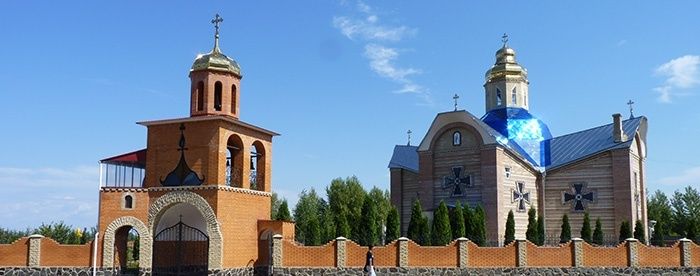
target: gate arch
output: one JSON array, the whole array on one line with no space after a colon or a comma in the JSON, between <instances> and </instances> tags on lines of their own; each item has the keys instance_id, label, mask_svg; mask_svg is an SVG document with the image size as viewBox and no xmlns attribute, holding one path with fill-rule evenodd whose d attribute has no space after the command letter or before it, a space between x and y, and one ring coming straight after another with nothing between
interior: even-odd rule
<instances>
[{"instance_id":1,"label":"gate arch","mask_svg":"<svg viewBox=\"0 0 700 276\"><path fill-rule=\"evenodd\" d=\"M152 244L152 237L151 232L147 226L140 220L132 216L124 216L116 219L109 224L106 229L103 240L103 267L113 267L114 263L114 247L116 231L121 227L128 226L135 228L139 235L141 245L139 247L139 267L144 268L151 268Z\"/></svg>"},{"instance_id":2,"label":"gate arch","mask_svg":"<svg viewBox=\"0 0 700 276\"><path fill-rule=\"evenodd\" d=\"M158 222L166 210L172 206L179 203L187 203L195 207L200 213L206 222L207 234L209 239L208 258L208 263L209 269L220 269L222 265L222 236L219 224L215 214L208 202L202 197L195 193L187 191L172 191L160 197L152 203L149 209L148 225L151 233L155 233Z\"/></svg>"}]
</instances>

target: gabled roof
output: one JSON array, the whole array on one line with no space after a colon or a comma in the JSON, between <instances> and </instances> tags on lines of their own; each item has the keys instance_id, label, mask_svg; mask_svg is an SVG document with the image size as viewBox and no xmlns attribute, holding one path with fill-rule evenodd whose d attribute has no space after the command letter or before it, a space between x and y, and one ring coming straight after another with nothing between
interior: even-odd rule
<instances>
[{"instance_id":1,"label":"gabled roof","mask_svg":"<svg viewBox=\"0 0 700 276\"><path fill-rule=\"evenodd\" d=\"M404 145L396 145L394 149L392 157L388 166L390 168L396 168L405 169L417 173L419 168L418 161L418 155L417 151L418 147L416 146Z\"/></svg>"},{"instance_id":2,"label":"gabled roof","mask_svg":"<svg viewBox=\"0 0 700 276\"><path fill-rule=\"evenodd\" d=\"M550 154L551 162L546 170L551 170L605 151L631 147L636 132L640 131L642 141L646 139L646 117L640 116L623 121L622 126L624 133L628 137L626 141L622 142L615 142L613 138L613 123L577 132L553 138L545 142Z\"/></svg>"}]
</instances>

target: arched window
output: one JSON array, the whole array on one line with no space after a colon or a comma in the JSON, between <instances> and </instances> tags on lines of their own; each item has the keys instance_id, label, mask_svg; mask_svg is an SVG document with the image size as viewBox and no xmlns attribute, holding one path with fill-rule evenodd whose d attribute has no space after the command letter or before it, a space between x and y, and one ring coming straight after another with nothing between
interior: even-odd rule
<instances>
[{"instance_id":1,"label":"arched window","mask_svg":"<svg viewBox=\"0 0 700 276\"><path fill-rule=\"evenodd\" d=\"M501 106L502 104L502 95L501 90L497 88L496 91L496 98L497 96L496 100L497 100L496 104L497 106Z\"/></svg>"},{"instance_id":2,"label":"arched window","mask_svg":"<svg viewBox=\"0 0 700 276\"><path fill-rule=\"evenodd\" d=\"M242 187L242 180L243 157L243 143L240 137L234 134L228 138L227 144L226 165L226 176L225 183L227 186L238 187Z\"/></svg>"},{"instance_id":3,"label":"arched window","mask_svg":"<svg viewBox=\"0 0 700 276\"><path fill-rule=\"evenodd\" d=\"M517 104L517 94L515 86L512 90L512 104L515 105Z\"/></svg>"},{"instance_id":4,"label":"arched window","mask_svg":"<svg viewBox=\"0 0 700 276\"><path fill-rule=\"evenodd\" d=\"M126 195L124 198L124 208L127 209L132 209L133 207L133 197L130 195Z\"/></svg>"},{"instance_id":5,"label":"arched window","mask_svg":"<svg viewBox=\"0 0 700 276\"><path fill-rule=\"evenodd\" d=\"M250 163L250 188L256 190L265 191L266 187L265 186L266 167L265 162L265 149L263 145L260 141L255 141L252 145L251 150L250 157L251 155Z\"/></svg>"},{"instance_id":6,"label":"arched window","mask_svg":"<svg viewBox=\"0 0 700 276\"><path fill-rule=\"evenodd\" d=\"M197 109L198 111L202 111L204 108L204 85L203 81L199 81L201 82L198 82L196 92L196 99Z\"/></svg>"},{"instance_id":7,"label":"arched window","mask_svg":"<svg viewBox=\"0 0 700 276\"><path fill-rule=\"evenodd\" d=\"M236 114L236 102L237 88L235 84L233 84L231 88L231 113Z\"/></svg>"},{"instance_id":8,"label":"arched window","mask_svg":"<svg viewBox=\"0 0 700 276\"><path fill-rule=\"evenodd\" d=\"M453 134L453 146L457 146L461 145L461 133L459 131L455 131Z\"/></svg>"},{"instance_id":9,"label":"arched window","mask_svg":"<svg viewBox=\"0 0 700 276\"><path fill-rule=\"evenodd\" d=\"M221 111L222 109L222 83L219 81L218 80L215 84L214 99L214 106L216 111Z\"/></svg>"}]
</instances>

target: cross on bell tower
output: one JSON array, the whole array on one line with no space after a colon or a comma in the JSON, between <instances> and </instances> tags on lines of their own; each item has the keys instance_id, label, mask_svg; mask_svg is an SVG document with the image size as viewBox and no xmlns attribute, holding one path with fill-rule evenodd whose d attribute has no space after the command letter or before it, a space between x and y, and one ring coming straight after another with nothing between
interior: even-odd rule
<instances>
[{"instance_id":1,"label":"cross on bell tower","mask_svg":"<svg viewBox=\"0 0 700 276\"><path fill-rule=\"evenodd\" d=\"M223 18L219 16L218 12L215 16L215 18L211 20L211 23L214 24L215 30L215 42L214 49L217 50L218 50L219 31L219 25L222 21L223 23Z\"/></svg>"},{"instance_id":2,"label":"cross on bell tower","mask_svg":"<svg viewBox=\"0 0 700 276\"><path fill-rule=\"evenodd\" d=\"M635 102L634 102L630 99L627 103L628 107L629 105L630 115L630 119L634 118L633 111L633 104L635 104Z\"/></svg>"},{"instance_id":3,"label":"cross on bell tower","mask_svg":"<svg viewBox=\"0 0 700 276\"><path fill-rule=\"evenodd\" d=\"M408 140L407 145L410 146L411 144L411 137L412 131L409 129L407 132Z\"/></svg>"},{"instance_id":4,"label":"cross on bell tower","mask_svg":"<svg viewBox=\"0 0 700 276\"><path fill-rule=\"evenodd\" d=\"M457 94L453 94L455 95L451 98L454 100L454 111L457 111L457 107L458 103L457 100L459 99L459 95Z\"/></svg>"}]
</instances>

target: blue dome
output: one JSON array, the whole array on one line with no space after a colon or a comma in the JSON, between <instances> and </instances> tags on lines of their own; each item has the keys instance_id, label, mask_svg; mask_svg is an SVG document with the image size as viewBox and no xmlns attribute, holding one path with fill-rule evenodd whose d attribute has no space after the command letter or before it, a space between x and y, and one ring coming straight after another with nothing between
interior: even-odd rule
<instances>
[{"instance_id":1,"label":"blue dome","mask_svg":"<svg viewBox=\"0 0 700 276\"><path fill-rule=\"evenodd\" d=\"M520 108L501 108L492 110L487 113L482 117L482 121L501 134L503 137L496 140L500 143L515 150L533 164L542 167L548 166L550 157L549 152L548 142L552 137L548 127L546 124L531 114L526 109Z\"/></svg>"}]
</instances>

